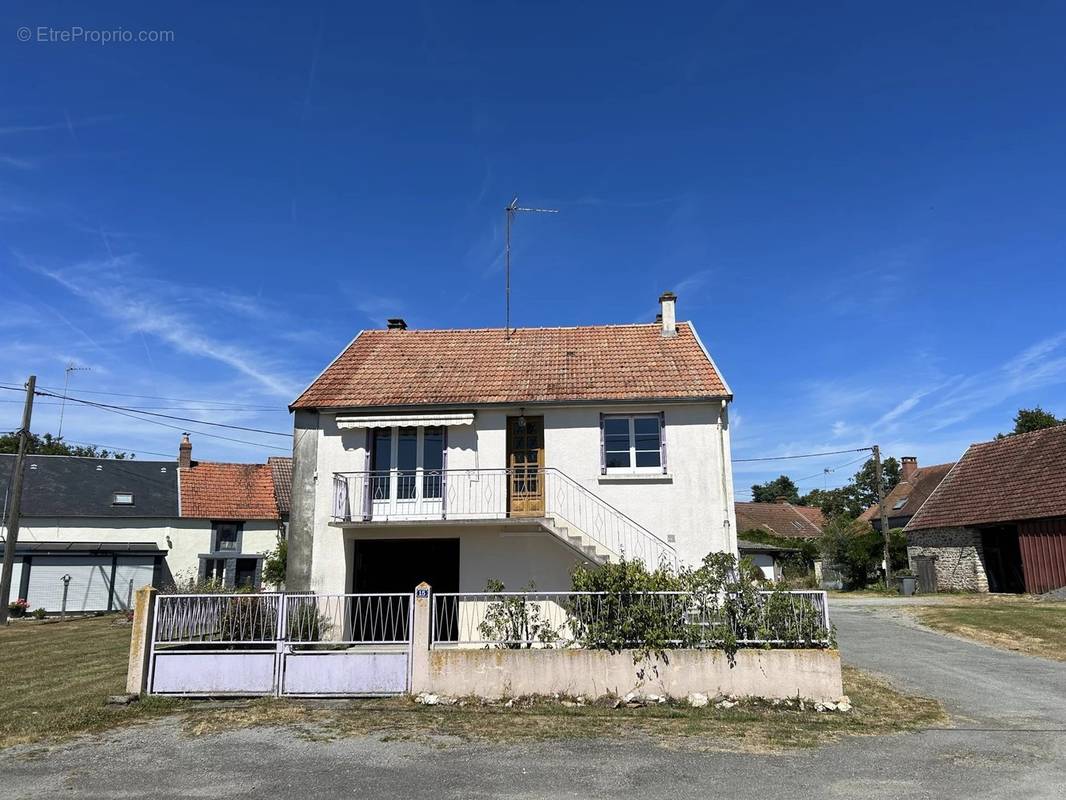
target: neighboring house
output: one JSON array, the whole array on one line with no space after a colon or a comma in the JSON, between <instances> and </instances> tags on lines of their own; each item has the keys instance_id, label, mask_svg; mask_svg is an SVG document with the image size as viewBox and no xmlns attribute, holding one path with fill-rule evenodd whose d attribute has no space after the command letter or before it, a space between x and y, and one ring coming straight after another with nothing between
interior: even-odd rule
<instances>
[{"instance_id":1,"label":"neighboring house","mask_svg":"<svg viewBox=\"0 0 1066 800\"><path fill-rule=\"evenodd\" d=\"M954 462L919 468L917 457L909 456L901 459L901 478L899 482L885 498L890 530L904 527L954 466ZM870 523L875 530L880 531L881 527L880 512L880 505L875 503L861 514L859 518Z\"/></svg>"},{"instance_id":2,"label":"neighboring house","mask_svg":"<svg viewBox=\"0 0 1066 800\"><path fill-rule=\"evenodd\" d=\"M908 553L913 570L942 590L1042 593L1066 585L1066 425L972 445L907 523Z\"/></svg>"},{"instance_id":3,"label":"neighboring house","mask_svg":"<svg viewBox=\"0 0 1066 800\"><path fill-rule=\"evenodd\" d=\"M794 505L783 499L773 503L745 502L735 502L735 512L739 536L752 529L784 538L795 538L810 539L819 537L823 534L824 516L820 508Z\"/></svg>"},{"instance_id":4,"label":"neighboring house","mask_svg":"<svg viewBox=\"0 0 1066 800\"><path fill-rule=\"evenodd\" d=\"M541 590L568 590L573 566L626 557L696 565L710 550L736 552L728 416L732 394L690 322L675 323L675 296L663 294L661 323L520 329L408 330L402 320L390 320L388 329L362 332L293 403L295 432L288 580L292 587L323 592L408 592L424 579L438 591L482 591L489 579L500 579L512 590L533 583Z\"/></svg>"},{"instance_id":5,"label":"neighboring house","mask_svg":"<svg viewBox=\"0 0 1066 800\"><path fill-rule=\"evenodd\" d=\"M776 581L782 579L782 559L786 556L799 552L798 548L792 548L747 541L742 539L738 541L739 556L749 558L752 563L760 569L767 580Z\"/></svg>"},{"instance_id":6,"label":"neighboring house","mask_svg":"<svg viewBox=\"0 0 1066 800\"><path fill-rule=\"evenodd\" d=\"M133 590L147 584L163 586L198 577L214 577L231 586L245 583L259 587L263 554L274 548L285 523L275 497L289 493L287 487L274 481L274 474L285 475L285 459L272 459L268 465L201 463L191 461L191 445L186 437L180 445L178 461L144 461L41 455L26 456L20 528L10 599L26 598L31 607L56 612L62 610L64 590L68 612L128 609ZM0 486L8 487L15 456L0 454ZM7 495L3 497L6 521Z\"/></svg>"}]
</instances>

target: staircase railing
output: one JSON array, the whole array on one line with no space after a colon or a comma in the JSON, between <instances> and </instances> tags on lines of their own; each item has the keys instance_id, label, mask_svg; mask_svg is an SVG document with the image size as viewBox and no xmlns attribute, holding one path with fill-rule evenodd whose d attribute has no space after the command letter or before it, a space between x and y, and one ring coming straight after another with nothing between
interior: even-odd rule
<instances>
[{"instance_id":1,"label":"staircase railing","mask_svg":"<svg viewBox=\"0 0 1066 800\"><path fill-rule=\"evenodd\" d=\"M545 515L559 520L563 525L583 534L615 556L643 560L651 569L664 564L677 567L677 557L675 549L646 528L558 469L547 468L543 470L545 486Z\"/></svg>"},{"instance_id":2,"label":"staircase railing","mask_svg":"<svg viewBox=\"0 0 1066 800\"><path fill-rule=\"evenodd\" d=\"M575 535L582 534L612 556L642 560L651 567L665 563L676 566L677 560L675 548L557 468L502 469L393 470L334 473L333 522L348 523L448 519L490 520L516 517L555 518L559 527L571 528ZM517 496L521 498L521 512L513 510Z\"/></svg>"}]
</instances>

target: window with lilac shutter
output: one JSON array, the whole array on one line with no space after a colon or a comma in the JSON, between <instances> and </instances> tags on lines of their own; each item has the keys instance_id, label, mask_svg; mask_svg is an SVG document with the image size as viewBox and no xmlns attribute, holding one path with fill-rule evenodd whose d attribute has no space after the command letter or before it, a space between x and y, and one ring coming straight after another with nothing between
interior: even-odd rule
<instances>
[{"instance_id":1,"label":"window with lilac shutter","mask_svg":"<svg viewBox=\"0 0 1066 800\"><path fill-rule=\"evenodd\" d=\"M663 435L664 419L662 414L643 415L601 415L601 470L604 474L623 472L658 473L665 472L665 448Z\"/></svg>"}]
</instances>

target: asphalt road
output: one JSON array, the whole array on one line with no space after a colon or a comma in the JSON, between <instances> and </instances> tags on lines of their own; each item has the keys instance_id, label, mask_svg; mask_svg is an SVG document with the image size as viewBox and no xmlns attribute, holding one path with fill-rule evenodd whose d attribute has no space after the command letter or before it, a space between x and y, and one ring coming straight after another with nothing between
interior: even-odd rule
<instances>
[{"instance_id":1,"label":"asphalt road","mask_svg":"<svg viewBox=\"0 0 1066 800\"><path fill-rule=\"evenodd\" d=\"M1063 798L1066 792L1066 665L994 650L921 630L894 618L897 609L870 605L843 606L838 603L833 610L845 661L885 674L902 687L942 698L959 727L897 736L849 739L816 750L764 755L673 750L651 744L587 741L516 746L472 745L439 746L356 738L325 742L297 740L283 729L258 729L193 739L180 737L174 720L119 731L97 741L84 741L43 752L37 747L0 752L0 798L220 797L224 796L402 798L752 798L791 797L862 798Z\"/></svg>"}]
</instances>

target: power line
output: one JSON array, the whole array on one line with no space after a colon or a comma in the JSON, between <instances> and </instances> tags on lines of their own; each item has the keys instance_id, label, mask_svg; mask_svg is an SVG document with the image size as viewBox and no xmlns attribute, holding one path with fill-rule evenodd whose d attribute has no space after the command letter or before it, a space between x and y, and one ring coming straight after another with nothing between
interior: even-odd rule
<instances>
[{"instance_id":1,"label":"power line","mask_svg":"<svg viewBox=\"0 0 1066 800\"><path fill-rule=\"evenodd\" d=\"M98 408L120 411L133 412L150 416L192 423L236 430L291 438L292 434L249 427L209 421L149 411L145 411L135 408L102 403L75 397L68 397L67 400ZM36 392L39 396L60 397L49 392Z\"/></svg>"},{"instance_id":2,"label":"power line","mask_svg":"<svg viewBox=\"0 0 1066 800\"><path fill-rule=\"evenodd\" d=\"M775 461L816 457L868 451L872 450L872 447L861 447L852 449L814 453L768 457L732 459L732 463Z\"/></svg>"},{"instance_id":3,"label":"power line","mask_svg":"<svg viewBox=\"0 0 1066 800\"><path fill-rule=\"evenodd\" d=\"M121 446L107 445L89 442L63 439L63 443L92 447L102 450L107 450L113 452L127 452L135 455L139 453L164 457L175 461L173 453L164 453L137 448ZM125 459L114 459L120 461Z\"/></svg>"},{"instance_id":4,"label":"power line","mask_svg":"<svg viewBox=\"0 0 1066 800\"><path fill-rule=\"evenodd\" d=\"M180 431L187 431L187 426L174 425L126 412L119 407L82 400L75 400L91 407L133 419ZM288 448L224 436L208 432L191 429L199 435L231 442L287 452ZM196 420L184 420L204 424L220 425L224 427L237 427L224 425L217 423L208 423ZM43 393L47 396L56 396L48 393ZM38 391L34 394L43 394Z\"/></svg>"},{"instance_id":5,"label":"power line","mask_svg":"<svg viewBox=\"0 0 1066 800\"><path fill-rule=\"evenodd\" d=\"M141 399L162 400L170 402L191 403L207 403L224 406L228 406L237 409L273 411L282 410L276 405L265 405L254 404L250 405L205 399L178 398L153 395L147 395L117 392L81 389L78 393ZM0 388L21 388L19 381L0 382ZM60 392L60 387L41 386L37 388Z\"/></svg>"}]
</instances>

